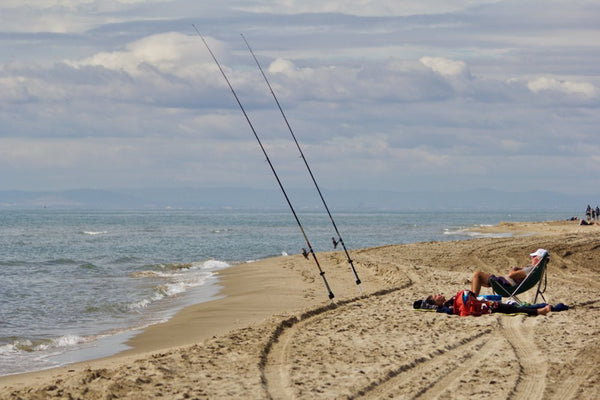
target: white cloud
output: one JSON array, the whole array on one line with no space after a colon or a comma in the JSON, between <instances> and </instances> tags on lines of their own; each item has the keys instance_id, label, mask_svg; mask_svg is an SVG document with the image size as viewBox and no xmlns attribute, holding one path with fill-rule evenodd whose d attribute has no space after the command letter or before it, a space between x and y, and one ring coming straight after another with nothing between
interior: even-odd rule
<instances>
[{"instance_id":1,"label":"white cloud","mask_svg":"<svg viewBox=\"0 0 600 400\"><path fill-rule=\"evenodd\" d=\"M271 75L277 92L282 96L298 101L337 102L344 102L419 101L426 99L436 99L452 97L455 89L445 80L446 76L441 76L415 61L406 61L395 59L389 59L383 62L372 63L357 65L321 65L315 68L309 67L299 67L291 61L278 58L269 65L268 71Z\"/></svg>"},{"instance_id":2,"label":"white cloud","mask_svg":"<svg viewBox=\"0 0 600 400\"><path fill-rule=\"evenodd\" d=\"M419 61L429 68L443 76L448 77L455 77L467 79L471 79L471 75L466 63L463 61L452 60L441 57L422 57Z\"/></svg>"},{"instance_id":3,"label":"white cloud","mask_svg":"<svg viewBox=\"0 0 600 400\"><path fill-rule=\"evenodd\" d=\"M25 78L21 76L9 76L7 77L0 77L0 90L2 94L0 98L0 101L4 101L10 103L18 103L23 102L29 100L31 96L25 83Z\"/></svg>"},{"instance_id":4,"label":"white cloud","mask_svg":"<svg viewBox=\"0 0 600 400\"><path fill-rule=\"evenodd\" d=\"M0 6L0 15L2 15L2 31L20 32L80 33L103 24L130 21L133 17L119 16L119 13L137 7L163 3L171 3L177 0L29 0L25 1L17 0L3 0Z\"/></svg>"},{"instance_id":5,"label":"white cloud","mask_svg":"<svg viewBox=\"0 0 600 400\"><path fill-rule=\"evenodd\" d=\"M559 92L574 95L580 95L589 98L597 97L600 92L598 88L591 83L585 82L577 82L546 77L543 76L529 81L527 85L530 90L536 94L544 91Z\"/></svg>"},{"instance_id":6,"label":"white cloud","mask_svg":"<svg viewBox=\"0 0 600 400\"><path fill-rule=\"evenodd\" d=\"M174 3L176 0L29 0L25 1L21 0L3 0L0 8L5 9L16 9L20 8L34 10L72 12L80 11L109 12L113 12L136 5L144 4L167 3Z\"/></svg>"},{"instance_id":7,"label":"white cloud","mask_svg":"<svg viewBox=\"0 0 600 400\"><path fill-rule=\"evenodd\" d=\"M268 68L269 72L274 73L279 73L290 74L297 71L296 67L291 61L278 58L271 63Z\"/></svg>"},{"instance_id":8,"label":"white cloud","mask_svg":"<svg viewBox=\"0 0 600 400\"><path fill-rule=\"evenodd\" d=\"M146 37L127 44L123 50L99 53L79 61L65 61L70 65L77 67L84 66L101 66L108 69L125 71L132 75L139 75L143 73L143 66L149 65L163 72L175 72L187 68L191 63L204 62L209 60L208 56L199 37L173 32L167 32Z\"/></svg>"},{"instance_id":9,"label":"white cloud","mask_svg":"<svg viewBox=\"0 0 600 400\"><path fill-rule=\"evenodd\" d=\"M340 13L364 16L396 16L419 15L457 12L474 5L473 0L431 0L427 1L413 0L356 0L351 2L343 0L288 0L279 2L267 1L258 1L240 4L237 8L257 13L281 13L285 14L306 13ZM475 2L479 5L497 2L499 0L482 0Z\"/></svg>"}]
</instances>

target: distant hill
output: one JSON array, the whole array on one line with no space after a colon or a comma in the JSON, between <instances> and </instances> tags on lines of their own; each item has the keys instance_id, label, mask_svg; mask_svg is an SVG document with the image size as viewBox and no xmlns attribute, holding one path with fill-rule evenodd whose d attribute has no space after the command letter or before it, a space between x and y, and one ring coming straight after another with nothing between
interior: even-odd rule
<instances>
[{"instance_id":1,"label":"distant hill","mask_svg":"<svg viewBox=\"0 0 600 400\"><path fill-rule=\"evenodd\" d=\"M282 193L275 189L223 188L178 188L176 189L149 189L107 190L85 189L58 191L0 191L0 209L46 208L109 209L162 209L166 208L185 209L288 209ZM469 191L453 192L410 192L342 190L322 191L330 209L338 211L427 211L490 211L494 210L533 211L554 211L569 212L581 216L587 204L600 205L600 196L593 198L576 194L570 195L548 191L506 192L489 189L478 189ZM321 201L313 188L287 191L296 211L317 210L322 209Z\"/></svg>"}]
</instances>

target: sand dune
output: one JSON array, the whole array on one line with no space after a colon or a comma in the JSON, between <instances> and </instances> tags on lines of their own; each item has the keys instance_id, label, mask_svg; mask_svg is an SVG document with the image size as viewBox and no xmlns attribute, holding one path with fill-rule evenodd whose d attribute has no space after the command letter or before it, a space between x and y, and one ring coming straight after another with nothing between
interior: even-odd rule
<instances>
[{"instance_id":1,"label":"sand dune","mask_svg":"<svg viewBox=\"0 0 600 400\"><path fill-rule=\"evenodd\" d=\"M363 283L364 296L360 296L342 252L318 254L336 298L331 302L313 264L299 256L281 257L235 267L223 272L225 298L186 309L166 324L154 326L132 340L134 350L109 358L36 373L0 378L0 397L10 399L74 398L91 399L144 399L155 397L174 399L246 398L251 399L417 399L600 399L600 226L580 226L572 222L506 223L479 230L483 232L514 232L512 237L395 245L352 251L352 256ZM526 265L529 253L541 246L551 253L545 297L551 303L563 302L571 306L571 310L537 317L498 315L465 318L412 309L412 301L437 291L450 295L467 287L474 268L501 274L512 265ZM533 292L522 297L531 302Z\"/></svg>"}]
</instances>

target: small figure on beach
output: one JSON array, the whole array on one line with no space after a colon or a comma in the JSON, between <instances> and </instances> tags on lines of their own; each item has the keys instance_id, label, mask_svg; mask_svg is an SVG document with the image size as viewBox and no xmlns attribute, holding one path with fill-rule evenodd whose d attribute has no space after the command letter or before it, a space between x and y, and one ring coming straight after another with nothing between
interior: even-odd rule
<instances>
[{"instance_id":1,"label":"small figure on beach","mask_svg":"<svg viewBox=\"0 0 600 400\"><path fill-rule=\"evenodd\" d=\"M424 299L413 302L413 309L429 309L449 314L458 314L461 316L466 316L470 315L477 316L484 314L497 313L509 314L522 313L532 316L545 315L554 310L552 305L548 304L540 305L520 306L493 301L478 300L474 293L468 290L461 290L454 296L447 300L443 294L430 295ZM556 308L556 312L569 308L561 304L561 306Z\"/></svg>"},{"instance_id":2,"label":"small figure on beach","mask_svg":"<svg viewBox=\"0 0 600 400\"><path fill-rule=\"evenodd\" d=\"M504 284L510 285L512 286L524 280L534 267L538 265L541 260L546 256L548 256L548 251L541 248L530 254L531 261L529 265L524 267L518 267L514 266L510 268L507 276L499 277L483 271L478 270L474 271L471 283L471 292L477 296L479 295L482 286L485 287L491 287L490 279L492 278Z\"/></svg>"},{"instance_id":3,"label":"small figure on beach","mask_svg":"<svg viewBox=\"0 0 600 400\"><path fill-rule=\"evenodd\" d=\"M586 216L586 220L589 222L591 218L592 210L590 205L588 204L586 208L585 214Z\"/></svg>"},{"instance_id":4,"label":"small figure on beach","mask_svg":"<svg viewBox=\"0 0 600 400\"><path fill-rule=\"evenodd\" d=\"M581 221L580 219L579 225L583 226L594 225L598 224L598 222L592 220L590 221L583 219Z\"/></svg>"}]
</instances>

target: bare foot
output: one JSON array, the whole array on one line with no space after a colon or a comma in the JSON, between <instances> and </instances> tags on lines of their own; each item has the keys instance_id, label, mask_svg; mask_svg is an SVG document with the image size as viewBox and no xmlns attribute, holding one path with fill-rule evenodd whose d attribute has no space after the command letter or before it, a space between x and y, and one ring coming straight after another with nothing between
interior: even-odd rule
<instances>
[{"instance_id":1,"label":"bare foot","mask_svg":"<svg viewBox=\"0 0 600 400\"><path fill-rule=\"evenodd\" d=\"M551 305L547 305L547 306L538 309L538 315L544 315L548 314L551 310Z\"/></svg>"}]
</instances>

